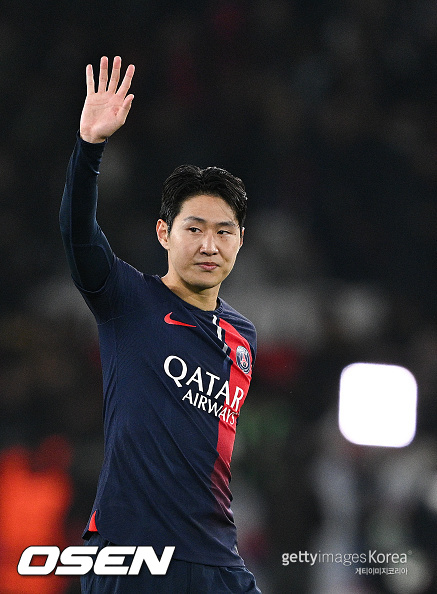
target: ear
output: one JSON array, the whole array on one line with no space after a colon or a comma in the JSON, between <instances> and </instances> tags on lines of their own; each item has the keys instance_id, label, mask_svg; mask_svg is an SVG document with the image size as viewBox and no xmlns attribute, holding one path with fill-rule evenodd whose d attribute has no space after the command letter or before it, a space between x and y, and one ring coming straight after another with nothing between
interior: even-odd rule
<instances>
[{"instance_id":1,"label":"ear","mask_svg":"<svg viewBox=\"0 0 437 594\"><path fill-rule=\"evenodd\" d=\"M167 250L169 249L168 246L168 236L169 236L167 223L164 220L160 219L157 221L156 230L158 240L163 247Z\"/></svg>"},{"instance_id":2,"label":"ear","mask_svg":"<svg viewBox=\"0 0 437 594\"><path fill-rule=\"evenodd\" d=\"M243 228L245 227L241 228L240 238L239 249L242 247L243 243L245 228Z\"/></svg>"}]
</instances>

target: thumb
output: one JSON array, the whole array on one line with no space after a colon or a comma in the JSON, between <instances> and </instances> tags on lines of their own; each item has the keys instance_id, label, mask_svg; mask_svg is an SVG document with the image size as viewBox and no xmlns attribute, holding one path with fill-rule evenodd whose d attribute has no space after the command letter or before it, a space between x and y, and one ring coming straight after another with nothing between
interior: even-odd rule
<instances>
[{"instance_id":1,"label":"thumb","mask_svg":"<svg viewBox=\"0 0 437 594\"><path fill-rule=\"evenodd\" d=\"M124 100L122 104L119 109L117 116L116 116L120 126L124 124L126 120L131 107L134 96L133 94L129 94Z\"/></svg>"},{"instance_id":2,"label":"thumb","mask_svg":"<svg viewBox=\"0 0 437 594\"><path fill-rule=\"evenodd\" d=\"M131 107L134 96L133 94L129 94L124 100L122 105L122 109L129 111Z\"/></svg>"}]
</instances>

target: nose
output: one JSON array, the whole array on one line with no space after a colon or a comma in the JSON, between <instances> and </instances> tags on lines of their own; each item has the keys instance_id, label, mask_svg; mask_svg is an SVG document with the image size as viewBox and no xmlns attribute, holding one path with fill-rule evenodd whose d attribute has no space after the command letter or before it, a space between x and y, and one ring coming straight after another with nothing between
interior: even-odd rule
<instances>
[{"instance_id":1,"label":"nose","mask_svg":"<svg viewBox=\"0 0 437 594\"><path fill-rule=\"evenodd\" d=\"M207 232L203 235L201 247L200 249L202 254L207 255L215 255L218 251L215 241L214 232Z\"/></svg>"}]
</instances>

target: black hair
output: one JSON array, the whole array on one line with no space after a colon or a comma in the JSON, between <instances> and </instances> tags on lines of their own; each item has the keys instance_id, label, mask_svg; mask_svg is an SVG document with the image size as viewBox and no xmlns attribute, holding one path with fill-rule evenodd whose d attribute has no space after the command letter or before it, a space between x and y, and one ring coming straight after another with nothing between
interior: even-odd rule
<instances>
[{"instance_id":1,"label":"black hair","mask_svg":"<svg viewBox=\"0 0 437 594\"><path fill-rule=\"evenodd\" d=\"M193 165L183 165L176 168L165 181L163 186L161 207L159 217L166 222L170 233L174 220L181 210L183 202L187 199L202 194L220 197L231 207L236 217L241 231L245 221L247 206L247 198L245 188L242 180L223 169L216 167L209 167L202 169Z\"/></svg>"}]
</instances>

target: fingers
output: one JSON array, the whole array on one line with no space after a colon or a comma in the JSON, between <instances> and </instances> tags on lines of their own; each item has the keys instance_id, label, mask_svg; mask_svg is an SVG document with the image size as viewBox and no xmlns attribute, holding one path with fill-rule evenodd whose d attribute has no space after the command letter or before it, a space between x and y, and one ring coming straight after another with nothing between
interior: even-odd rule
<instances>
[{"instance_id":1,"label":"fingers","mask_svg":"<svg viewBox=\"0 0 437 594\"><path fill-rule=\"evenodd\" d=\"M135 69L134 65L130 64L127 69L125 75L121 84L117 92L118 95L125 96L130 88L132 81L134 75Z\"/></svg>"},{"instance_id":2,"label":"fingers","mask_svg":"<svg viewBox=\"0 0 437 594\"><path fill-rule=\"evenodd\" d=\"M107 82L108 78L108 59L106 56L102 56L100 62L100 71L99 76L98 93L102 93L106 91Z\"/></svg>"},{"instance_id":3,"label":"fingers","mask_svg":"<svg viewBox=\"0 0 437 594\"><path fill-rule=\"evenodd\" d=\"M132 105L132 102L134 98L134 96L133 94L129 94L124 100L122 105L122 109L126 112L126 117L129 112Z\"/></svg>"},{"instance_id":4,"label":"fingers","mask_svg":"<svg viewBox=\"0 0 437 594\"><path fill-rule=\"evenodd\" d=\"M117 86L120 78L121 60L120 56L115 56L113 62L111 76L108 88L108 91L114 93L116 92Z\"/></svg>"},{"instance_id":5,"label":"fingers","mask_svg":"<svg viewBox=\"0 0 437 594\"><path fill-rule=\"evenodd\" d=\"M86 79L87 95L90 95L95 92L93 68L91 64L88 64L86 68Z\"/></svg>"},{"instance_id":6,"label":"fingers","mask_svg":"<svg viewBox=\"0 0 437 594\"><path fill-rule=\"evenodd\" d=\"M117 117L118 127L122 126L125 122L126 120L132 105L133 98L134 98L133 94L129 94L124 100L117 113Z\"/></svg>"},{"instance_id":7,"label":"fingers","mask_svg":"<svg viewBox=\"0 0 437 594\"><path fill-rule=\"evenodd\" d=\"M135 68L131 63L128 67L120 87L116 90L120 79L121 65L121 56L116 56L114 57L110 79L108 85L108 59L106 56L102 56L100 62L100 67L97 93L103 93L107 92L124 97L130 88L135 69ZM86 78L87 94L90 95L95 93L95 84L92 64L88 64L86 68Z\"/></svg>"}]
</instances>

